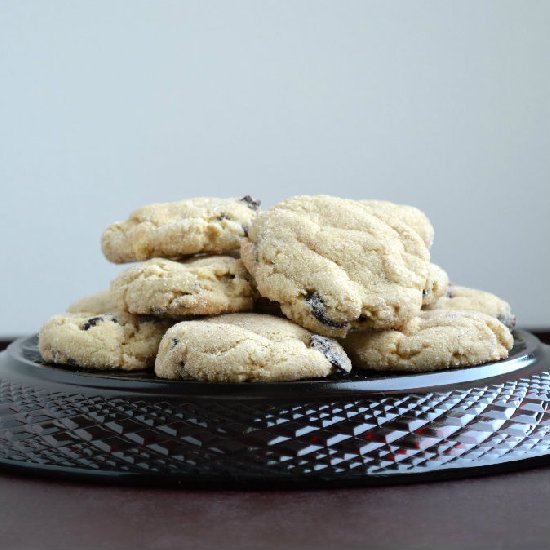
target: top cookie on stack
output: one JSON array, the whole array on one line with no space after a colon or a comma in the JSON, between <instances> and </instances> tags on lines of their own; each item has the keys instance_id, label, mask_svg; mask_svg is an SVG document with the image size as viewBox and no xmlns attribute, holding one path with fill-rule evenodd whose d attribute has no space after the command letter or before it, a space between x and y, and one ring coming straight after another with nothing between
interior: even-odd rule
<instances>
[{"instance_id":1,"label":"top cookie on stack","mask_svg":"<svg viewBox=\"0 0 550 550\"><path fill-rule=\"evenodd\" d=\"M261 295L279 303L284 314L298 324L326 336L345 336L351 329L387 329L401 326L420 313L430 265L429 247L434 232L427 218L418 210L385 203L349 200L328 196L297 196L284 201L257 217L250 226L248 237L242 241L241 256L244 264L254 278Z\"/></svg>"}]
</instances>

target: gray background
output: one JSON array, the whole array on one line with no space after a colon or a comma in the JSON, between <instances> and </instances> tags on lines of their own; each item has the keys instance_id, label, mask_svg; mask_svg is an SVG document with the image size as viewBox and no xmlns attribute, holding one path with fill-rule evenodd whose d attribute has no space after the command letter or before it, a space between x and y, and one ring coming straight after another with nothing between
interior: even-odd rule
<instances>
[{"instance_id":1,"label":"gray background","mask_svg":"<svg viewBox=\"0 0 550 550\"><path fill-rule=\"evenodd\" d=\"M0 220L2 250L0 336L34 332L47 317L82 295L102 289L121 268L104 261L98 244L103 227L143 204L201 195L235 196L251 193L269 206L287 195L326 193L355 198L383 198L424 208L437 228L432 257L459 283L491 290L511 301L523 327L550 326L550 1L372 2L363 1L161 2L38 2L0 0L0 177L2 208Z\"/></svg>"}]
</instances>

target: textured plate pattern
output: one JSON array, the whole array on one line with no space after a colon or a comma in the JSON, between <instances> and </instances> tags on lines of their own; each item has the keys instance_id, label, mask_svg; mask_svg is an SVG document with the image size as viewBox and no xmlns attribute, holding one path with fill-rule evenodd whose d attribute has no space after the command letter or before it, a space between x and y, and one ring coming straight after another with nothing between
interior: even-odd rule
<instances>
[{"instance_id":1,"label":"textured plate pattern","mask_svg":"<svg viewBox=\"0 0 550 550\"><path fill-rule=\"evenodd\" d=\"M424 388L414 392L358 393L319 400L313 394L303 399L199 399L194 396L149 394L142 392L117 392L51 383L16 376L0 368L0 463L21 469L48 470L82 475L93 474L116 478L127 475L138 481L159 479L198 483L233 483L247 485L259 480L294 483L329 482L367 483L382 479L404 481L407 475L447 471L449 475L460 470L508 463L550 454L550 379L546 349L533 368L531 364L524 374L489 383L482 381L436 391Z\"/></svg>"}]
</instances>

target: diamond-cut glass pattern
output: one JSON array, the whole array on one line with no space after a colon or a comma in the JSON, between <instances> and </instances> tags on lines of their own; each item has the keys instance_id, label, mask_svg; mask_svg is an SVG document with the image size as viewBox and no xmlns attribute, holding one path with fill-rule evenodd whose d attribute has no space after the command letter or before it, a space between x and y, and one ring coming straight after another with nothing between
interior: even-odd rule
<instances>
[{"instance_id":1,"label":"diamond-cut glass pattern","mask_svg":"<svg viewBox=\"0 0 550 550\"><path fill-rule=\"evenodd\" d=\"M117 474L172 475L197 481L210 478L248 480L265 478L291 481L312 479L351 480L496 464L550 454L550 376L546 359L537 373L489 384L473 383L452 389L380 394L282 400L220 398L216 399L192 399L182 395L106 394L101 389L80 391L78 386L47 383L3 375L0 383L0 460L30 467L60 467L72 470Z\"/></svg>"}]
</instances>

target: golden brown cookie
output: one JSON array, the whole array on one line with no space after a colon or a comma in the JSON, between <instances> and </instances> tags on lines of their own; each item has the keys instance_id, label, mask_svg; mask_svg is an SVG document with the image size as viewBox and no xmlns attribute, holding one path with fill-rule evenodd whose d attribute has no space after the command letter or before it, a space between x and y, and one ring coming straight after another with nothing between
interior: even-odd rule
<instances>
[{"instance_id":1,"label":"golden brown cookie","mask_svg":"<svg viewBox=\"0 0 550 550\"><path fill-rule=\"evenodd\" d=\"M149 368L153 366L160 341L171 323L151 318L140 318L130 315L105 313L93 316L83 313L66 313L52 316L42 328L39 334L39 350L45 362L71 365L85 368L105 370L109 369L138 370Z\"/></svg>"},{"instance_id":2,"label":"golden brown cookie","mask_svg":"<svg viewBox=\"0 0 550 550\"><path fill-rule=\"evenodd\" d=\"M127 221L110 224L102 235L102 247L105 257L116 264L159 257L171 259L176 259L189 255L204 252L210 254L227 254L238 250L241 238L246 235L248 227L255 216L260 203L247 195L241 199L197 198L175 202L154 204L140 208L131 213Z\"/></svg>"},{"instance_id":3,"label":"golden brown cookie","mask_svg":"<svg viewBox=\"0 0 550 550\"><path fill-rule=\"evenodd\" d=\"M513 344L513 338L508 328L491 316L472 311L423 311L420 316L411 320L401 330L356 332L341 341L344 348L352 360L354 367L384 371L423 372L477 365L506 358Z\"/></svg>"},{"instance_id":4,"label":"golden brown cookie","mask_svg":"<svg viewBox=\"0 0 550 550\"><path fill-rule=\"evenodd\" d=\"M268 382L297 380L307 378L325 377L334 372L349 372L351 364L342 347L335 340L314 334L285 319L268 315L251 313L223 315L194 321L184 321L173 326L163 337L155 366L156 376L171 379L194 379L212 382Z\"/></svg>"},{"instance_id":5,"label":"golden brown cookie","mask_svg":"<svg viewBox=\"0 0 550 550\"><path fill-rule=\"evenodd\" d=\"M516 318L511 309L510 304L493 294L488 292L454 285L449 285L446 295L439 298L425 309L434 310L455 310L476 311L490 315L496 318L512 330L516 323Z\"/></svg>"},{"instance_id":6,"label":"golden brown cookie","mask_svg":"<svg viewBox=\"0 0 550 550\"><path fill-rule=\"evenodd\" d=\"M112 281L111 286L112 297L117 309L135 314L151 314L176 318L192 315L216 314L251 310L253 306L255 293L250 276L239 259L226 256L213 256L181 262L155 258L129 268Z\"/></svg>"},{"instance_id":7,"label":"golden brown cookie","mask_svg":"<svg viewBox=\"0 0 550 550\"><path fill-rule=\"evenodd\" d=\"M241 255L243 262L255 279L259 293L266 298L279 303L284 314L299 325L328 336L345 336L352 327L383 329L397 327L419 314L429 266L429 251L417 232L407 224L395 218L390 225L372 213L372 207L361 202L327 196L301 196L286 200L258 216L251 224L248 237L241 245Z\"/></svg>"}]
</instances>

